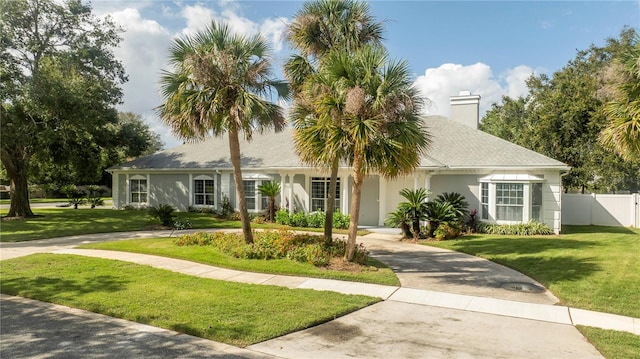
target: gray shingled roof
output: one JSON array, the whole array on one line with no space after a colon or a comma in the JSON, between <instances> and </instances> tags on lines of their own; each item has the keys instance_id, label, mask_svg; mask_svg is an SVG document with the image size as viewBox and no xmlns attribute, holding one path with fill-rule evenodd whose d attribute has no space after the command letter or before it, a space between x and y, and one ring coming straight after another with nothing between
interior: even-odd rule
<instances>
[{"instance_id":1,"label":"gray shingled roof","mask_svg":"<svg viewBox=\"0 0 640 359\"><path fill-rule=\"evenodd\" d=\"M566 169L568 165L483 132L438 116L430 116L424 118L428 130L432 137L432 144L427 154L423 156L419 168L509 168L513 167ZM232 168L229 156L228 138L224 136L208 139L200 143L186 144L127 162L110 168L110 170L149 169L190 169L194 168L223 169ZM274 168L281 169L307 167L300 162L295 152L290 128L280 133L269 132L261 135L255 134L251 142L240 141L243 168L261 169Z\"/></svg>"}]
</instances>

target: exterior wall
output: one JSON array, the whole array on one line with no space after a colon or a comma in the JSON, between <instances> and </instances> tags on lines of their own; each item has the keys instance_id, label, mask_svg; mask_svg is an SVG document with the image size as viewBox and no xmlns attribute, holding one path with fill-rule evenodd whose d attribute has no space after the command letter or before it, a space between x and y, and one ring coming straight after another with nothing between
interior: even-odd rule
<instances>
[{"instance_id":1,"label":"exterior wall","mask_svg":"<svg viewBox=\"0 0 640 359\"><path fill-rule=\"evenodd\" d=\"M553 229L556 234L560 234L562 223L561 215L562 211L562 199L561 195L562 191L562 182L560 173L556 171L557 172L550 172L544 173L545 182L543 185L543 223Z\"/></svg>"},{"instance_id":2,"label":"exterior wall","mask_svg":"<svg viewBox=\"0 0 640 359\"><path fill-rule=\"evenodd\" d=\"M118 187L112 190L113 193L117 193L117 201L113 201L113 206L117 209L123 208L127 202L128 196L127 190L126 175L122 174L115 175L118 179L117 183ZM116 185L116 180L112 182Z\"/></svg>"},{"instance_id":3,"label":"exterior wall","mask_svg":"<svg viewBox=\"0 0 640 359\"><path fill-rule=\"evenodd\" d=\"M149 198L148 205L151 206L155 206L161 204L170 204L175 207L177 211L187 211L189 206L191 193L190 191L191 185L189 179L189 175L185 174L152 174L149 188L148 197Z\"/></svg>"},{"instance_id":4,"label":"exterior wall","mask_svg":"<svg viewBox=\"0 0 640 359\"><path fill-rule=\"evenodd\" d=\"M382 181L381 186L386 192L383 197L384 215L379 218L379 224L382 225L387 214L396 210L398 204L405 199L398 193L403 189L421 187L430 189L432 198L445 192L457 192L464 196L469 205L469 212L475 209L479 211L481 207L480 198L480 179L495 172L486 170L472 173L466 172L427 175L418 173L414 176L405 177L390 181ZM549 171L535 175L544 179L542 190L542 222L551 228L558 234L561 228L561 182L560 173L556 171ZM530 202L526 197L525 202L526 209L525 214L529 213Z\"/></svg>"},{"instance_id":5,"label":"exterior wall","mask_svg":"<svg viewBox=\"0 0 640 359\"><path fill-rule=\"evenodd\" d=\"M483 175L473 174L474 175L466 174L449 175L445 174L438 174L431 177L431 186L430 190L432 194L430 198L434 198L443 193L448 192L456 192L464 196L469 205L468 209L471 211L480 207L479 184L478 180Z\"/></svg>"},{"instance_id":6,"label":"exterior wall","mask_svg":"<svg viewBox=\"0 0 640 359\"><path fill-rule=\"evenodd\" d=\"M640 227L640 195L636 194L615 195L611 194L562 194L563 205L562 218L563 224L572 225L594 225L613 226Z\"/></svg>"},{"instance_id":7,"label":"exterior wall","mask_svg":"<svg viewBox=\"0 0 640 359\"><path fill-rule=\"evenodd\" d=\"M398 204L404 200L399 193L403 188L416 188L425 187L431 190L431 198L445 192L456 192L465 196L471 210L480 208L480 179L494 172L486 171L439 173L418 172L413 176L402 177L394 180L387 180L374 175L365 178L361 200L360 221L361 225L383 225L387 214L396 210ZM147 176L148 182L148 205L152 206L163 203L169 203L181 211L186 211L193 202L193 179L199 175L206 175L214 178L216 190L216 209L220 209L223 195L227 195L232 205L236 208L236 193L232 172L228 171L219 173L199 171L191 173L158 173L148 174L139 172L130 174L114 173L114 207L121 210L129 201L129 179L135 175ZM281 207L289 206L290 212L301 211L309 212L310 200L310 179L314 176L328 176L308 169L302 173L267 173L272 180L282 183L282 195L277 199ZM561 180L559 171L542 172L534 175L543 180L542 194L543 198L542 221L559 233L561 226ZM343 169L339 174L341 181L341 211L348 215L351 202L352 181L348 171ZM529 208L528 199L525 199L525 208ZM525 209L525 218L529 210Z\"/></svg>"}]
</instances>

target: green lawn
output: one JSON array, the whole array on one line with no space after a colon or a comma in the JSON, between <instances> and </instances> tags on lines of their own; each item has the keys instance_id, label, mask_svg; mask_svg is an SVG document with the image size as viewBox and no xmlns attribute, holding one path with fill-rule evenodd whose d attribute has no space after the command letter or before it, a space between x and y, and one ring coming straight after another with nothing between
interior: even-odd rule
<instances>
[{"instance_id":1,"label":"green lawn","mask_svg":"<svg viewBox=\"0 0 640 359\"><path fill-rule=\"evenodd\" d=\"M30 199L30 203L57 203L68 202L68 198L64 197L66 198L32 198ZM10 204L11 199L0 199L0 204ZM103 198L106 202L107 200L111 201L111 200L110 196L109 198Z\"/></svg>"},{"instance_id":2,"label":"green lawn","mask_svg":"<svg viewBox=\"0 0 640 359\"><path fill-rule=\"evenodd\" d=\"M92 209L82 207L76 210L70 208L34 209L34 213L42 217L19 220L2 220L0 227L0 241L5 242L23 241L83 234L131 231L138 231L157 224L145 211L128 211L96 208ZM185 212L176 214L180 218L189 219L195 228L240 228L240 222L219 220L207 214Z\"/></svg>"},{"instance_id":3,"label":"green lawn","mask_svg":"<svg viewBox=\"0 0 640 359\"><path fill-rule=\"evenodd\" d=\"M607 358L616 359L636 359L640 358L640 337L631 333L622 332L582 326L577 326L578 330L593 343L596 348Z\"/></svg>"},{"instance_id":4,"label":"green lawn","mask_svg":"<svg viewBox=\"0 0 640 359\"><path fill-rule=\"evenodd\" d=\"M560 236L521 237L486 235L471 235L458 240L435 242L424 242L424 244L458 251L483 257L517 270L539 281L558 297L563 305L579 308L635 317L640 317L640 230L620 227L574 226L566 226Z\"/></svg>"},{"instance_id":5,"label":"green lawn","mask_svg":"<svg viewBox=\"0 0 640 359\"><path fill-rule=\"evenodd\" d=\"M0 225L0 242L14 242L86 234L144 230L159 223L148 215L146 211L130 211L99 208L91 209L87 207L81 207L76 210L69 208L51 208L46 209L34 208L34 213L40 217L21 220L1 220ZM217 228L242 228L239 221L220 220L209 214L185 212L180 212L175 215L182 219L189 219L194 229ZM266 223L264 224L252 224L252 228L272 228L276 229L285 227L277 224ZM291 229L323 233L323 228L296 228L286 227ZM334 233L347 233L347 231L334 229ZM368 233L362 229L357 235L362 235ZM2 210L0 214L6 215L7 210Z\"/></svg>"},{"instance_id":6,"label":"green lawn","mask_svg":"<svg viewBox=\"0 0 640 359\"><path fill-rule=\"evenodd\" d=\"M328 321L379 301L378 298L355 295L345 295L333 292L298 289L270 286L241 284L200 278L125 262L69 255L37 254L3 261L0 270L2 281L1 292L69 306L177 331L238 346L245 346L309 327Z\"/></svg>"},{"instance_id":7,"label":"green lawn","mask_svg":"<svg viewBox=\"0 0 640 359\"><path fill-rule=\"evenodd\" d=\"M239 270L255 272L333 279L399 286L399 281L393 271L378 261L371 259L368 268L364 267L362 271L354 272L331 270L316 267L308 263L302 263L286 259L272 260L239 259L221 253L208 246L178 246L174 245L171 238L152 238L150 239L139 239L99 243L79 246L79 248L89 248L142 253L183 259L210 265Z\"/></svg>"}]
</instances>

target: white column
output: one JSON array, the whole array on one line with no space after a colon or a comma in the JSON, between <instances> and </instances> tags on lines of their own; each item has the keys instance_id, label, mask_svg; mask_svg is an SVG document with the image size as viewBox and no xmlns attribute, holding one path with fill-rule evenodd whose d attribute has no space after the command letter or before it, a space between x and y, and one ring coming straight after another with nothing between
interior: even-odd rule
<instances>
[{"instance_id":1,"label":"white column","mask_svg":"<svg viewBox=\"0 0 640 359\"><path fill-rule=\"evenodd\" d=\"M424 187L428 192L430 194L431 192L430 188L431 186L430 182L431 178L431 174L427 173L425 177L424 186ZM430 196L431 195L428 195L426 200L428 201L430 200Z\"/></svg>"},{"instance_id":2,"label":"white column","mask_svg":"<svg viewBox=\"0 0 640 359\"><path fill-rule=\"evenodd\" d=\"M378 225L383 226L386 216L386 201L387 181L384 177L380 176L379 179L379 200L378 204L379 206L379 221Z\"/></svg>"},{"instance_id":3,"label":"white column","mask_svg":"<svg viewBox=\"0 0 640 359\"><path fill-rule=\"evenodd\" d=\"M347 175L345 176L341 176L340 178L341 186L341 208L342 206L341 212L344 214L349 214L349 176Z\"/></svg>"},{"instance_id":4,"label":"white column","mask_svg":"<svg viewBox=\"0 0 640 359\"><path fill-rule=\"evenodd\" d=\"M191 173L190 172L188 182L189 180L189 194L188 192L189 200L189 206L193 206L194 202L193 182L193 174Z\"/></svg>"},{"instance_id":5,"label":"white column","mask_svg":"<svg viewBox=\"0 0 640 359\"><path fill-rule=\"evenodd\" d=\"M282 173L279 173L280 179L280 185L281 189L280 194L280 207L283 207L285 204L285 193L284 195L285 187L285 178L286 174Z\"/></svg>"},{"instance_id":6,"label":"white column","mask_svg":"<svg viewBox=\"0 0 640 359\"><path fill-rule=\"evenodd\" d=\"M112 208L117 209L119 209L119 174L117 173L113 173L112 176Z\"/></svg>"},{"instance_id":7,"label":"white column","mask_svg":"<svg viewBox=\"0 0 640 359\"><path fill-rule=\"evenodd\" d=\"M126 198L125 203L125 205L128 205L130 202L130 176L127 172L126 176L125 193Z\"/></svg>"},{"instance_id":8,"label":"white column","mask_svg":"<svg viewBox=\"0 0 640 359\"><path fill-rule=\"evenodd\" d=\"M293 198L294 193L293 188L294 190L294 177L292 173L290 173L289 175L288 173L289 179L289 213L293 215L294 207L294 196Z\"/></svg>"}]
</instances>

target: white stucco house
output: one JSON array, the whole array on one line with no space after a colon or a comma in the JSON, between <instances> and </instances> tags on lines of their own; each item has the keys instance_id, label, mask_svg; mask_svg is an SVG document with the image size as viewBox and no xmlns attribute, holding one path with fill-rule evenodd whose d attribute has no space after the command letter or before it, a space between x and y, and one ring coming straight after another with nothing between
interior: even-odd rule
<instances>
[{"instance_id":1,"label":"white stucco house","mask_svg":"<svg viewBox=\"0 0 640 359\"><path fill-rule=\"evenodd\" d=\"M463 92L458 96L451 97L451 119L435 116L424 116L425 125L432 136L432 146L411 176L389 180L372 173L365 179L359 221L360 225L381 226L389 212L393 212L403 199L399 193L403 188L428 188L434 197L443 192L458 192L466 197L470 210L477 209L480 220L496 223L515 223L533 220L545 223L559 233L561 226L561 175L570 168L563 163L478 130L480 96ZM171 204L180 211L186 211L190 207L206 207L220 209L223 197L227 197L233 206L237 206L227 138L223 136L192 144L187 144L136 159L108 169L113 177L113 207L119 210L127 205L155 205L165 203ZM269 133L254 136L251 142L241 141L243 186L250 212L260 212L266 207L266 198L262 198L257 188L262 181L279 181L282 189L278 203L291 212L299 210L309 212L323 209L327 194L329 173L301 164L295 152L290 129L279 133ZM348 213L352 188L351 169L343 166L339 172L336 206L344 213Z\"/></svg>"}]
</instances>

